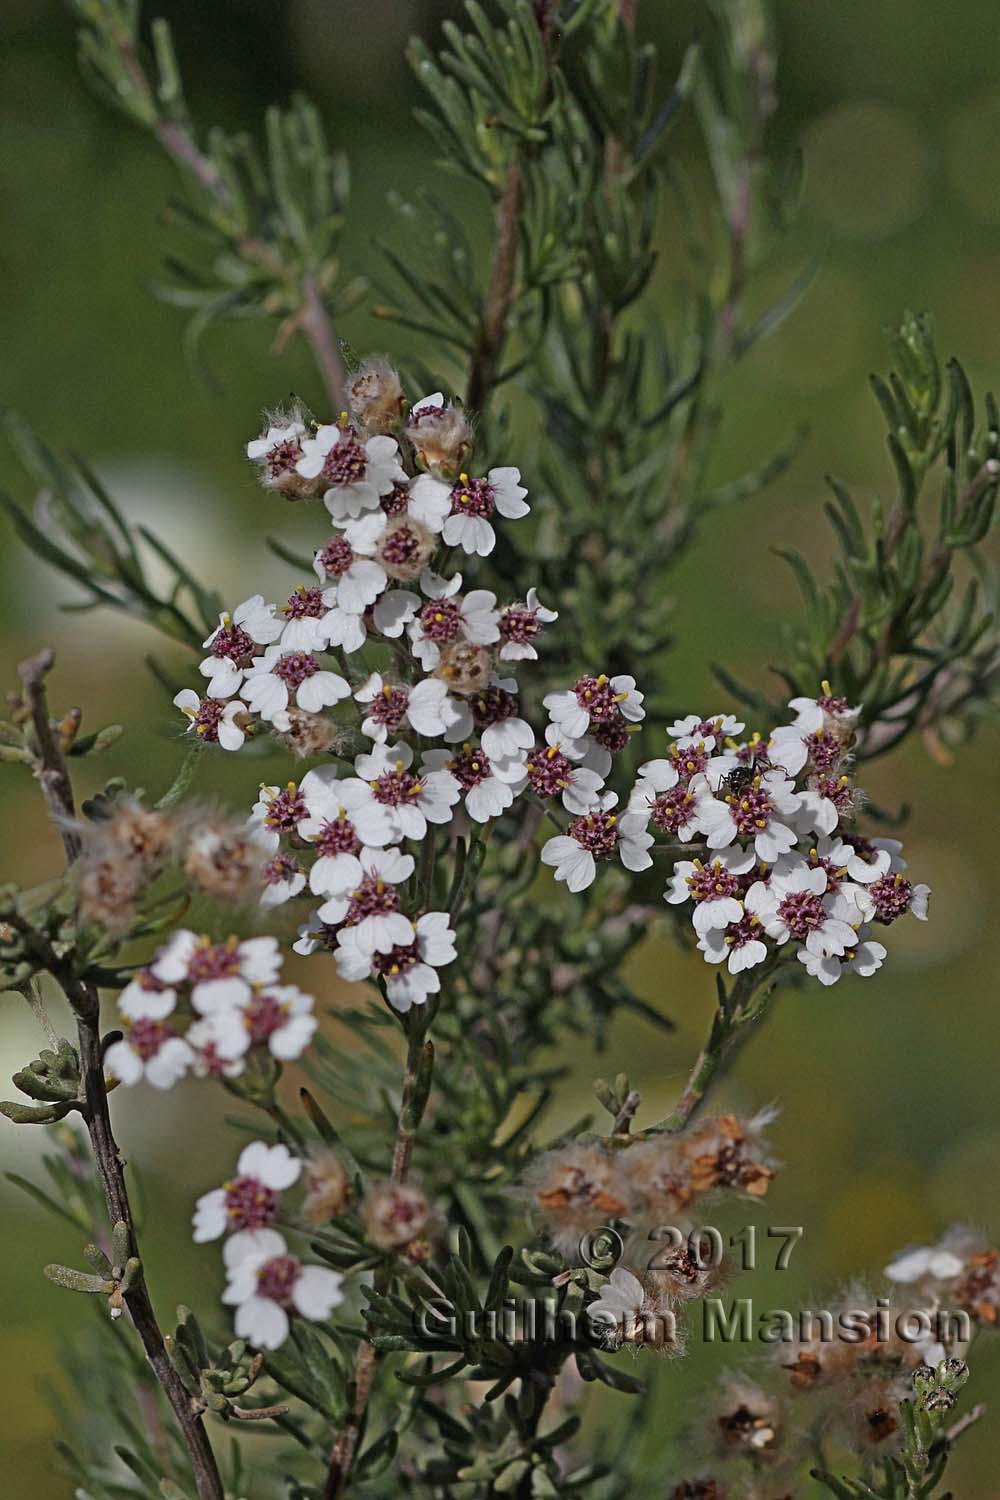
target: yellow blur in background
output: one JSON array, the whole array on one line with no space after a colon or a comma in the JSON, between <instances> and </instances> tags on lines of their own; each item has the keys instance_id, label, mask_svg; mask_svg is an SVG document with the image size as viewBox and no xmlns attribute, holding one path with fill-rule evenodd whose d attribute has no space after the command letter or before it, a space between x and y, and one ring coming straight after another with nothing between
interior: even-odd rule
<instances>
[{"instance_id":1,"label":"yellow blur in background","mask_svg":"<svg viewBox=\"0 0 1000 1500\"><path fill-rule=\"evenodd\" d=\"M907 306L934 313L942 355L959 354L978 392L999 377L995 312L1000 303L1000 107L993 0L879 0L877 5L779 2L781 130L802 143L808 172L803 214L763 279L774 295L812 258L822 263L815 285L794 317L731 378L714 476L757 466L806 420L812 439L779 485L709 528L664 585L675 601L676 646L664 664L635 664L666 683L678 708L728 709L709 674L712 660L761 685L797 599L773 544L799 548L821 569L829 547L822 527L823 473L833 470L860 495L892 491L880 416L867 388L868 372L885 364L881 329ZM318 381L299 350L273 360L261 328L229 326L211 336L207 352L218 386L209 389L184 362L179 314L148 295L169 235L158 222L175 177L146 140L106 113L78 81L71 24L57 0L4 0L7 41L0 59L0 194L3 212L0 400L26 414L51 444L85 454L131 518L144 520L233 602L257 590L277 597L289 574L262 545L266 534L302 535L302 519L258 489L241 456L262 409L296 392L319 403ZM732 1289L764 1306L818 1305L851 1277L878 1272L893 1251L965 1219L1000 1237L995 1059L1000 1038L990 911L1000 870L995 827L995 735L988 728L945 769L916 745L871 768L864 781L877 803L913 809L905 835L912 871L934 887L931 923L895 927L888 966L876 979L786 995L719 1098L745 1109L780 1102L774 1145L785 1163L758 1223L806 1226L787 1271L747 1273ZM373 238L396 233L385 200L433 177L432 149L411 124L415 92L401 55L409 31L433 32L453 8L430 0L166 0L196 119L258 124L265 104L306 87L353 164L353 212L343 247L349 271L370 270ZM18 550L4 523L0 559L5 685L20 657L51 641L59 650L51 691L57 708L81 701L89 726L124 719L129 734L80 778L85 793L114 771L157 793L169 783L182 753L174 713L141 661L159 643L142 627L112 616L62 616L57 604L73 592ZM69 1495L48 1465L55 1423L40 1384L58 1376L58 1337L81 1327L92 1310L41 1279L44 1261L78 1261L77 1237L4 1183L0 1409L5 1413L4 1500ZM218 1255L189 1243L192 1200L221 1179L234 1152L221 1098L190 1083L163 1097L142 1091L114 1099L120 1139L143 1168L150 1214L148 1272L162 1310L183 1299L210 1307L219 1288ZM705 1031L713 984L704 966L652 934L631 977L679 1026L667 1039L632 1020L618 1025L606 1060L577 1047L556 1123L568 1123L586 1107L591 1076L627 1067L654 1119L668 1108ZM59 850L24 772L2 767L2 877L29 884L56 868ZM699 1385L720 1369L720 1351L704 1349L658 1372L641 1462L654 1474ZM960 1500L995 1497L990 1417L964 1441L948 1479ZM215 755L199 789L245 807L269 765ZM6 1077L39 1046L28 1008L6 995L0 1032L0 1076ZM647 4L664 51L665 78L696 25L699 6ZM42 1133L0 1122L6 1168L37 1177ZM979 1345L968 1397L1000 1403L1000 1350L987 1339ZM362 352L402 347L360 310L340 330ZM676 239L664 210L659 294L674 296ZM28 496L8 454L1 455L0 486ZM447 179L434 184L463 211L459 189ZM514 455L531 486L531 453ZM482 223L483 203L470 199L467 215ZM315 970L290 975L315 989Z\"/></svg>"}]
</instances>

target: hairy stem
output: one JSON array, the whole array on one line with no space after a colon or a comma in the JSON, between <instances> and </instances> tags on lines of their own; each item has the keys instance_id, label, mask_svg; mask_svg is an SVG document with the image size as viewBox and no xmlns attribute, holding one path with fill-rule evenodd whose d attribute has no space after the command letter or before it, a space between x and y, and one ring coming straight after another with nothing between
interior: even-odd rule
<instances>
[{"instance_id":1,"label":"hairy stem","mask_svg":"<svg viewBox=\"0 0 1000 1500\"><path fill-rule=\"evenodd\" d=\"M299 326L311 349L322 377L331 412L335 416L346 407L347 399L346 374L332 320L315 277L308 275L303 280L303 304Z\"/></svg>"},{"instance_id":2,"label":"hairy stem","mask_svg":"<svg viewBox=\"0 0 1000 1500\"><path fill-rule=\"evenodd\" d=\"M103 1069L98 992L74 974L71 965L51 952L49 966L62 987L76 1017L87 1126L111 1224L122 1222L128 1227L131 1255L139 1255L122 1160L113 1134ZM224 1500L222 1481L198 1405L192 1401L169 1358L143 1278L124 1293L124 1300L154 1374L176 1416L191 1463L199 1500ZM54 653L48 649L21 663L18 668L34 727L38 756L34 770L53 818L60 828L68 863L74 863L83 845L75 828L75 806L71 781L49 715L44 679L54 663Z\"/></svg>"}]
</instances>

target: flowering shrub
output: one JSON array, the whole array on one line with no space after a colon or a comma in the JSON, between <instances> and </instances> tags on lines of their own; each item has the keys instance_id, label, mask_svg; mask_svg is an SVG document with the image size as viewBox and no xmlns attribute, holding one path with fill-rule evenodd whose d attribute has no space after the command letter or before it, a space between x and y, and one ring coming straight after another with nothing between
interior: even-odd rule
<instances>
[{"instance_id":1,"label":"flowering shrub","mask_svg":"<svg viewBox=\"0 0 1000 1500\"><path fill-rule=\"evenodd\" d=\"M231 312L281 318L315 353L324 403L269 410L244 452L270 507L303 506L313 521L311 556L273 544L294 571L278 601L255 592L228 607L148 533L135 531L87 470L58 459L14 416L6 427L46 493L44 515L12 510L20 539L102 605L154 624L193 655L182 684L163 668L185 744L175 781L157 798L114 779L78 808L69 765L111 747L118 727L83 736L79 709L56 719L46 700L51 651L22 662L2 759L31 769L64 841L65 872L36 890L5 889L0 902L0 963L46 1029L48 1046L13 1079L26 1099L2 1105L6 1118L52 1132L48 1169L92 1268L46 1267L56 1285L105 1298L113 1321L127 1311L146 1362L120 1332L88 1369L103 1428L62 1452L79 1495L316 1500L350 1495L613 1496L632 1486L629 1431L609 1456L591 1452L577 1412L580 1380L640 1396L628 1356L683 1355L735 1264L706 1215L719 1203L764 1200L780 1167L768 1138L776 1112L698 1114L718 1075L782 991L822 990L882 968L897 919L928 919L930 898L858 783L865 763L919 729L933 749L960 742L992 705L997 669L994 619L974 588L951 606L960 560L987 532L1000 476L997 408L989 398L981 421L960 367L942 375L925 319L904 320L881 396L899 488L894 509L867 518L839 483L832 512L842 553L827 587L795 556L805 616L790 632L782 704L720 674L734 711L664 711L662 576L713 509L750 497L791 455L713 492L703 475L717 381L785 311L748 324L743 299L783 177L765 128L776 103L769 18L756 1L718 7L708 58L694 47L672 92L660 97L630 3L500 0L496 19L473 3L437 58L417 42L412 56L438 110L423 119L453 166L491 195L496 239L484 284L458 224L433 204L428 266L388 256L402 283L395 317L423 335L436 389L388 359L347 356L332 322L351 306L334 251L346 189L309 105L269 115L266 162L242 135L201 142L184 105L167 27L157 22L147 64L133 6L78 0L87 70L131 120L149 130L184 172L211 263L190 273L202 324ZM974 1339L998 1320L997 1251L960 1227L935 1246L905 1251L884 1272L895 1299L859 1285L822 1315L778 1313L773 1368L729 1372L669 1464L671 1500L790 1500L814 1479L837 1497L934 1497L954 1443L980 1410L954 1415ZM181 1308L169 1335L154 1310L110 1106L119 1087L164 1091L193 1075L240 1103L245 1139L225 1183L199 1182L192 1237L222 1252L222 1307ZM656 922L714 966L715 1002L708 1036L667 1119L651 1119L624 1072L594 1085L607 1128L586 1121L553 1141L542 1125L558 1079L546 1057L575 1031L601 1044L620 1010L671 1024L625 981L624 961ZM673 371L666 331L629 325L652 269L656 155L673 114L690 101L705 137L724 236L691 270L705 310L694 369ZM250 807L202 803L193 786L205 757L283 758ZM290 1443L253 1464L216 1441L221 1423L252 1423ZM541 417L534 437L521 434L497 394L517 376ZM53 1029L41 988L60 991L76 1022L75 1043ZM933 470L945 494L935 523L920 498ZM145 569L150 547L174 578L162 595ZM102 1035L101 992L115 995L115 1029ZM330 1010L352 1034L346 1049L323 1026Z\"/></svg>"}]
</instances>

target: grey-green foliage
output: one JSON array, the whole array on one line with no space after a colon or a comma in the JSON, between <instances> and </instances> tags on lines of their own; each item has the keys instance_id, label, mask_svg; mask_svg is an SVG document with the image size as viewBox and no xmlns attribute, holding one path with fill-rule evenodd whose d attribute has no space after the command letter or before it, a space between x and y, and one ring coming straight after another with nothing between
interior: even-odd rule
<instances>
[{"instance_id":1,"label":"grey-green foliage","mask_svg":"<svg viewBox=\"0 0 1000 1500\"><path fill-rule=\"evenodd\" d=\"M180 169L185 192L171 201L171 217L191 248L165 258L172 280L158 289L164 298L191 313L188 336L192 353L207 326L225 318L296 318L313 291L336 313L350 309L363 293L363 280L342 283L337 248L348 199L348 176L345 156L329 149L319 113L305 97L296 97L286 110L273 105L266 111L262 138L214 127L201 134L196 130L187 107L168 21L160 16L151 23L148 48L143 41L139 0L68 0L78 22L78 50L83 73L99 95L134 124L150 132Z\"/></svg>"},{"instance_id":2,"label":"grey-green foliage","mask_svg":"<svg viewBox=\"0 0 1000 1500\"><path fill-rule=\"evenodd\" d=\"M803 596L804 622L787 632L782 678L791 692L813 692L816 682L829 677L852 702L863 703L867 733L860 749L863 757L884 754L915 729L930 731L952 744L964 738L979 718L995 714L1000 665L996 627L996 581L981 547L993 522L1000 479L1000 420L995 399L988 394L979 413L963 366L952 358L942 370L928 318L908 315L890 337L894 363L887 379L873 375L872 386L887 422L887 444L894 468L895 495L888 504L876 495L867 514L840 480L828 478L832 496L825 509L835 531L838 553L830 583L820 584L801 555L782 552L794 569Z\"/></svg>"}]
</instances>

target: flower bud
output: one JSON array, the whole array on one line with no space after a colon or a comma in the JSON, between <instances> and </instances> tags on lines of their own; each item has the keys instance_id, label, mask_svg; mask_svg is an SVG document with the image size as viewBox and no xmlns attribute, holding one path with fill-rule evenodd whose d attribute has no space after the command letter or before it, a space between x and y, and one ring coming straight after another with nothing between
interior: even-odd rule
<instances>
[{"instance_id":1,"label":"flower bud","mask_svg":"<svg viewBox=\"0 0 1000 1500\"><path fill-rule=\"evenodd\" d=\"M422 1237L430 1221L430 1204L422 1190L411 1184L400 1184L387 1181L373 1184L366 1194L361 1207L361 1214L368 1240L375 1247L386 1250L401 1248Z\"/></svg>"},{"instance_id":2,"label":"flower bud","mask_svg":"<svg viewBox=\"0 0 1000 1500\"><path fill-rule=\"evenodd\" d=\"M434 674L446 682L453 692L466 695L480 691L488 685L492 674L493 662L490 653L481 646L470 642L459 641L441 648L439 664Z\"/></svg>"},{"instance_id":3,"label":"flower bud","mask_svg":"<svg viewBox=\"0 0 1000 1500\"><path fill-rule=\"evenodd\" d=\"M348 393L352 411L357 420L373 434L382 434L394 431L401 423L404 395L398 374L386 360L374 359L364 362L351 384Z\"/></svg>"},{"instance_id":4,"label":"flower bud","mask_svg":"<svg viewBox=\"0 0 1000 1500\"><path fill-rule=\"evenodd\" d=\"M409 516L403 516L396 520L390 520L378 543L376 556L389 577L405 583L418 578L427 565L437 548L438 538L422 523Z\"/></svg>"},{"instance_id":5,"label":"flower bud","mask_svg":"<svg viewBox=\"0 0 1000 1500\"><path fill-rule=\"evenodd\" d=\"M456 478L472 448L472 428L464 409L452 403L445 404L438 393L415 405L405 432L413 446L419 467L439 477L448 480Z\"/></svg>"},{"instance_id":6,"label":"flower bud","mask_svg":"<svg viewBox=\"0 0 1000 1500\"><path fill-rule=\"evenodd\" d=\"M347 1204L350 1194L350 1178L340 1158L331 1149L314 1152L306 1163L304 1175L306 1194L302 1204L302 1215L312 1227L319 1227L339 1215Z\"/></svg>"}]
</instances>

